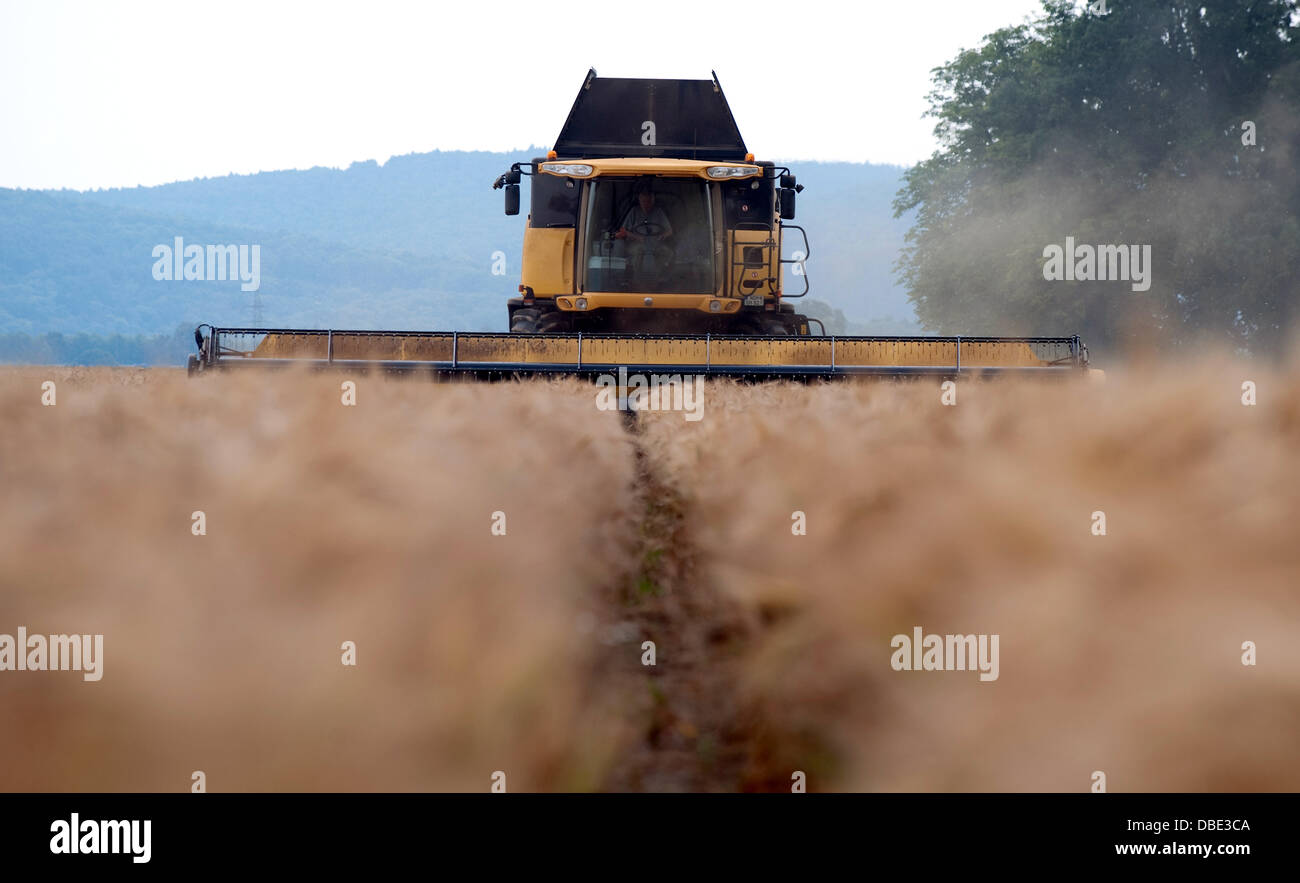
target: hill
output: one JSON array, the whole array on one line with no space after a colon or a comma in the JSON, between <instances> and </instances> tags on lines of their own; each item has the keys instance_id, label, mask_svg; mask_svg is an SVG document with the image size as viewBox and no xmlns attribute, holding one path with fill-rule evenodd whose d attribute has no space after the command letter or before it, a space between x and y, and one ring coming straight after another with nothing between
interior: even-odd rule
<instances>
[{"instance_id":1,"label":"hill","mask_svg":"<svg viewBox=\"0 0 1300 883\"><path fill-rule=\"evenodd\" d=\"M505 302L517 286L523 219L503 217L500 198L488 185L512 161L538 154L540 147L519 154L437 151L353 164L344 170L319 168L191 180L153 187L85 191L33 191L0 189L0 334L10 339L40 335L173 335L178 326L206 322L304 327L491 330L504 328ZM913 311L891 273L908 221L893 219L890 204L900 184L901 167L844 163L792 163L804 187L798 223L807 229L811 245L808 271L813 290L806 304L843 328L909 328ZM239 281L176 283L154 279L155 246L172 244L177 236L187 244L260 246L260 288L244 292ZM505 254L505 274L491 272L496 252ZM0 358L16 358L10 345Z\"/></svg>"}]
</instances>

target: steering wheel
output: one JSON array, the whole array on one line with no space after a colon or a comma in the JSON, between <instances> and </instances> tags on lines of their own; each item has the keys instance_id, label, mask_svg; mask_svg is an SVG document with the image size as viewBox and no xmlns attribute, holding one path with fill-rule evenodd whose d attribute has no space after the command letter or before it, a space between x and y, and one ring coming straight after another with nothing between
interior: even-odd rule
<instances>
[{"instance_id":1,"label":"steering wheel","mask_svg":"<svg viewBox=\"0 0 1300 883\"><path fill-rule=\"evenodd\" d=\"M643 236L651 237L663 235L663 226L645 219L641 223L634 225L633 232Z\"/></svg>"}]
</instances>

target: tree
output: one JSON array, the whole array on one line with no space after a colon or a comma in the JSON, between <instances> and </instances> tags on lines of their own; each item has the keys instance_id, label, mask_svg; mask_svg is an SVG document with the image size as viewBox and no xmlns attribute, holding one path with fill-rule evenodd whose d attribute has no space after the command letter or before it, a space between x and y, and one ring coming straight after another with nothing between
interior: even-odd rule
<instances>
[{"instance_id":1,"label":"tree","mask_svg":"<svg viewBox=\"0 0 1300 883\"><path fill-rule=\"evenodd\" d=\"M1295 166L1300 147L1300 76L1296 0L1251 1L1116 0L1103 17L1066 0L1044 0L1042 14L1026 25L1001 29L935 72L930 102L941 150L909 170L894 206L896 215L917 210L897 270L925 327L950 333L1081 333L1095 346L1124 345L1139 337L1175 345L1207 332L1248 350L1274 349L1297 317L1294 288L1300 265L1300 193ZM1151 287L1145 292L1119 281L1046 281L1046 246L1064 246L1067 235L1080 245L1151 245ZM1247 120L1255 125L1255 145L1245 143Z\"/></svg>"}]
</instances>

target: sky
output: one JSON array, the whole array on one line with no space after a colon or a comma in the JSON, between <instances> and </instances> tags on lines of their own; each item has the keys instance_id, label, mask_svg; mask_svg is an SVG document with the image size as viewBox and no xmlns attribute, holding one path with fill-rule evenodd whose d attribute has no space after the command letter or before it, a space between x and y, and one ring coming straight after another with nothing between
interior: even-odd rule
<instances>
[{"instance_id":1,"label":"sky","mask_svg":"<svg viewBox=\"0 0 1300 883\"><path fill-rule=\"evenodd\" d=\"M332 2L74 2L70 0L0 0L0 187L85 189L142 185L267 170L329 167L435 149L514 151L552 143L590 66L602 76L707 79L715 69L748 147L760 158L912 164L934 151L933 120L924 117L932 70L999 27L1020 23L1039 8L1038 0L860 0L730 3L624 0L601 3L519 3L497 0L464 3Z\"/></svg>"}]
</instances>

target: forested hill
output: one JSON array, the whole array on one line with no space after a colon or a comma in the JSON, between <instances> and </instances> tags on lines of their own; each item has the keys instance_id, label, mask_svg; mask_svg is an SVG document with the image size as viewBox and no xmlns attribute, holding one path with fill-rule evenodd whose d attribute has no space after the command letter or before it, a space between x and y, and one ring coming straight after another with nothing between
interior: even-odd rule
<instances>
[{"instance_id":1,"label":"forested hill","mask_svg":"<svg viewBox=\"0 0 1300 883\"><path fill-rule=\"evenodd\" d=\"M153 275L155 245L172 245L178 235L188 244L258 244L260 248L260 295L266 320L287 324L372 325L383 320L381 305L404 321L435 321L457 306L445 292L477 284L477 296L464 298L469 320L485 327L494 311L487 309L493 299L481 275L455 263L404 252L381 252L286 230L273 232L200 218L121 208L76 195L0 190L0 332L36 333L149 334L171 331L178 324L212 321L236 324L250 320L253 294L242 290L241 281L157 281Z\"/></svg>"},{"instance_id":2,"label":"forested hill","mask_svg":"<svg viewBox=\"0 0 1300 883\"><path fill-rule=\"evenodd\" d=\"M502 214L501 195L489 185L511 162L538 154L540 147L514 153L434 152L356 163L345 169L312 169L193 180L154 187L81 192L0 190L0 334L171 334L178 325L205 322L240 324L254 321L254 296L234 281L172 283L153 279L153 249L182 237L184 244L260 244L259 314L263 324L279 326L485 330L505 328L505 301L516 289L524 220ZM803 192L798 222L808 229L813 253L808 267L815 297L852 320L908 327L912 310L892 276L907 222L892 218L891 204L904 170L887 165L797 163ZM505 254L505 274L493 275L493 253Z\"/></svg>"}]
</instances>

